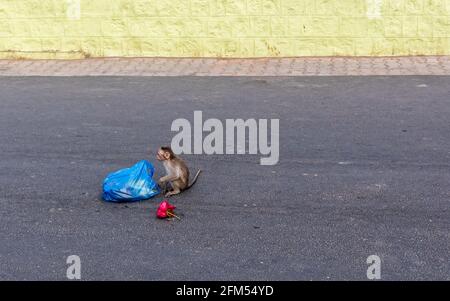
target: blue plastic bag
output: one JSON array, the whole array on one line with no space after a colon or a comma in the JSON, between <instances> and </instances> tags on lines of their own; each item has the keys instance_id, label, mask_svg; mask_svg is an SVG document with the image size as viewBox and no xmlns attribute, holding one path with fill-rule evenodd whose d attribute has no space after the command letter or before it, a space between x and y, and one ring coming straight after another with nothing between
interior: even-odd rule
<instances>
[{"instance_id":1,"label":"blue plastic bag","mask_svg":"<svg viewBox=\"0 0 450 301\"><path fill-rule=\"evenodd\" d=\"M152 178L154 172L154 168L152 164L146 160L142 160L131 167L119 170L108 175L103 183L103 200L110 202L130 202L144 200L148 199L160 193L159 187L157 184Z\"/></svg>"}]
</instances>

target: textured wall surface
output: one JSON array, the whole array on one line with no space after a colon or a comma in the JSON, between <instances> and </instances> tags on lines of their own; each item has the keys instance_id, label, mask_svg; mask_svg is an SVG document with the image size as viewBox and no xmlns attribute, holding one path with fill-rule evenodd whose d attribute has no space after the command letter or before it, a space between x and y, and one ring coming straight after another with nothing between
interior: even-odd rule
<instances>
[{"instance_id":1,"label":"textured wall surface","mask_svg":"<svg viewBox=\"0 0 450 301\"><path fill-rule=\"evenodd\" d=\"M0 0L0 58L68 58L114 56L216 57L318 56L341 55L345 56L422 55L450 55L450 0Z\"/></svg>"}]
</instances>

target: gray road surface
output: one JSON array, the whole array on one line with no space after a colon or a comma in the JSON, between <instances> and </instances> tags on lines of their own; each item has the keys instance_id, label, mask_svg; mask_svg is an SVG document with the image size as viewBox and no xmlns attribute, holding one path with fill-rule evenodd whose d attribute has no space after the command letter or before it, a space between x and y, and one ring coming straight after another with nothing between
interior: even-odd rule
<instances>
[{"instance_id":1,"label":"gray road surface","mask_svg":"<svg viewBox=\"0 0 450 301\"><path fill-rule=\"evenodd\" d=\"M66 257L73 254L81 256L83 280L366 280L367 256L378 255L382 261L382 280L450 280L450 77L436 77L186 78L103 78L0 78L0 280L66 280ZM102 180L110 172L128 166L142 159L153 160L158 146L170 143L173 133L170 129L172 121L177 118L193 119L193 110L202 110L205 118L280 118L280 162L274 166L259 166L259 155L184 155L192 169L201 168L205 171L192 189L173 199L182 221L163 221L155 219L155 210L162 197L134 204L110 204L100 200ZM157 176L163 171L160 165L156 165Z\"/></svg>"}]
</instances>

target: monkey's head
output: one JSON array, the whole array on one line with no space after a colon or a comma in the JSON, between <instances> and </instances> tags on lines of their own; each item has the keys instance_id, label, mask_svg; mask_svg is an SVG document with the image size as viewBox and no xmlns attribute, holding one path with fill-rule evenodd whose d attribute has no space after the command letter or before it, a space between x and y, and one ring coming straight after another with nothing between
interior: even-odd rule
<instances>
[{"instance_id":1,"label":"monkey's head","mask_svg":"<svg viewBox=\"0 0 450 301\"><path fill-rule=\"evenodd\" d=\"M157 160L162 161L169 160L173 159L174 155L174 154L170 147L164 146L162 147L160 147L159 151L158 149L157 157L156 155Z\"/></svg>"}]
</instances>

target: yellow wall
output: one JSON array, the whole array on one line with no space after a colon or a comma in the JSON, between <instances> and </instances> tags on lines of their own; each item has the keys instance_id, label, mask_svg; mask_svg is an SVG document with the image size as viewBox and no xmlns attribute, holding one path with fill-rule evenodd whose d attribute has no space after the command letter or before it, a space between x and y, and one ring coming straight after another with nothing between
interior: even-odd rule
<instances>
[{"instance_id":1,"label":"yellow wall","mask_svg":"<svg viewBox=\"0 0 450 301\"><path fill-rule=\"evenodd\" d=\"M221 57L311 56L346 55L450 55L450 0L0 0L0 58L67 58L113 56Z\"/></svg>"}]
</instances>

